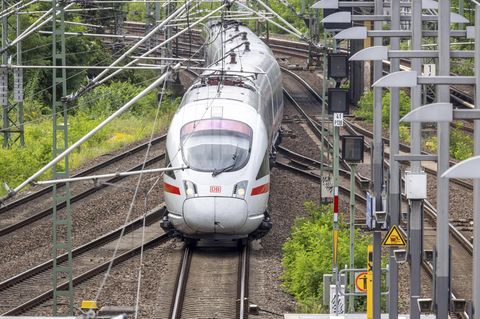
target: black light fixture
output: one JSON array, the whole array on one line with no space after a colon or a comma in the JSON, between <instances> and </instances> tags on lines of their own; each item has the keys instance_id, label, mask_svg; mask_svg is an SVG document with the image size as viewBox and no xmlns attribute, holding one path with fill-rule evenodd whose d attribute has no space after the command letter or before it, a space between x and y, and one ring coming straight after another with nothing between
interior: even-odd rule
<instances>
[{"instance_id":1,"label":"black light fixture","mask_svg":"<svg viewBox=\"0 0 480 319\"><path fill-rule=\"evenodd\" d=\"M346 161L352 163L359 163L363 162L364 150L364 136L360 135L347 135L342 137L342 158Z\"/></svg>"},{"instance_id":2,"label":"black light fixture","mask_svg":"<svg viewBox=\"0 0 480 319\"><path fill-rule=\"evenodd\" d=\"M328 77L334 79L338 82L345 78L349 78L349 67L348 62L349 55L345 53L329 53L328 56Z\"/></svg>"},{"instance_id":3,"label":"black light fixture","mask_svg":"<svg viewBox=\"0 0 480 319\"><path fill-rule=\"evenodd\" d=\"M349 114L349 98L348 89L340 88L328 88L328 113L331 114L336 113L340 113Z\"/></svg>"}]
</instances>

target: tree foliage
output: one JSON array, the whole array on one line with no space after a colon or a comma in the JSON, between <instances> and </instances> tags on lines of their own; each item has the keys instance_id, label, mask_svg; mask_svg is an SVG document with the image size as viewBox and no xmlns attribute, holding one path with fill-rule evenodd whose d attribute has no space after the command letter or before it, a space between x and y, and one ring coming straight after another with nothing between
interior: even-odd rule
<instances>
[{"instance_id":1,"label":"tree foliage","mask_svg":"<svg viewBox=\"0 0 480 319\"><path fill-rule=\"evenodd\" d=\"M118 119L101 130L74 152L69 158L71 167L75 169L90 159L148 136L153 128L153 115L156 110L156 94L152 92L140 100ZM42 117L34 124L25 126L26 147L15 145L9 149L0 149L0 182L7 182L8 185L15 186L30 176L52 159L52 147L53 131L50 117ZM109 115L138 93L143 88L127 83L114 82L110 85L96 88L89 97L81 98L75 110L75 114L69 115L69 145L73 144L102 121ZM162 102L159 123L155 130L164 129L179 103L179 99L170 99L166 97ZM51 173L46 173L43 178L49 178ZM5 195L3 187L0 191L0 195Z\"/></svg>"},{"instance_id":2,"label":"tree foliage","mask_svg":"<svg viewBox=\"0 0 480 319\"><path fill-rule=\"evenodd\" d=\"M311 202L306 202L305 207L310 216L297 219L289 237L283 247L284 255L282 261L284 272L282 277L286 290L295 297L301 312L312 312L325 311L329 309L323 309L321 303L323 291L323 275L331 273L333 254L332 250L333 242L332 232L333 226L333 215L331 206L317 206ZM338 265L349 265L349 228L341 219L340 224L338 248ZM355 268L366 268L367 247L370 240L369 237L355 230Z\"/></svg>"}]
</instances>

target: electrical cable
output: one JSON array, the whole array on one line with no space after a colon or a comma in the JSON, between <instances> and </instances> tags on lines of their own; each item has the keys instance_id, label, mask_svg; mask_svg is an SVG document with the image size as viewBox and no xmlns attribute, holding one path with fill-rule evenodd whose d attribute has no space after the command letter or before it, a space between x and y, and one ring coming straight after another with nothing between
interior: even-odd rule
<instances>
[{"instance_id":1,"label":"electrical cable","mask_svg":"<svg viewBox=\"0 0 480 319\"><path fill-rule=\"evenodd\" d=\"M117 240L113 255L103 279L98 291L97 292L94 300L97 301L102 291L111 272L113 265L114 260L118 252L120 246L121 240L124 235L126 228L128 222L133 211L133 209L138 193L143 176L143 172L145 168L147 160L151 147L153 138L154 130L155 125L152 129L152 132L147 150L145 154L144 161L142 165L141 172L142 172L138 177L136 187L128 210L127 215L124 221L124 226L118 239ZM169 68L168 66L165 72L169 72ZM158 115L159 106L157 109L157 113ZM165 79L164 84L165 86L166 81Z\"/></svg>"},{"instance_id":2,"label":"electrical cable","mask_svg":"<svg viewBox=\"0 0 480 319\"><path fill-rule=\"evenodd\" d=\"M138 273L136 302L135 303L135 319L139 318L138 317L138 312L140 299L141 277L143 266L144 247L145 237L146 216L147 212L147 198L148 192L145 197L145 210L143 218L142 240L141 243L140 259ZM159 118L160 110L166 86L167 81L164 81L162 89L160 94L160 99L158 103L154 121L147 150L145 155L144 162L142 166L142 172L144 168L145 168L148 156L151 148L154 135L155 132L155 128ZM141 173L140 177L143 175Z\"/></svg>"}]
</instances>

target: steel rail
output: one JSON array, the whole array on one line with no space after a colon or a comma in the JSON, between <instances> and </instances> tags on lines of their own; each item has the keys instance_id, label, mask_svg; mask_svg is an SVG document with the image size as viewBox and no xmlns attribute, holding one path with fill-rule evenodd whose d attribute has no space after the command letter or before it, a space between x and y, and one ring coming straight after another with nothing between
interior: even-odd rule
<instances>
[{"instance_id":1,"label":"steel rail","mask_svg":"<svg viewBox=\"0 0 480 319\"><path fill-rule=\"evenodd\" d=\"M176 282L175 291L172 301L169 318L172 319L180 319L185 295L185 291L193 253L193 248L187 245L184 250L184 252L181 263Z\"/></svg>"},{"instance_id":2,"label":"steel rail","mask_svg":"<svg viewBox=\"0 0 480 319\"><path fill-rule=\"evenodd\" d=\"M363 135L373 138L373 133L347 120L343 120L346 123L345 128L352 133L357 133L359 132ZM282 70L288 72L296 78L319 102L322 102L322 98L318 94L307 82L300 77L294 73L288 70ZM473 190L473 185L465 180L455 179L451 179L452 182L457 184L470 190ZM410 153L410 146L400 143L400 150L407 153ZM424 168L426 172L432 174L436 174L436 170L431 169L425 166ZM382 139L388 146L389 142L389 139L383 136ZM458 163L454 161L450 161L450 165L454 165ZM432 155L426 152L422 152L423 155ZM319 124L312 120L318 127ZM368 144L365 146L370 147ZM327 145L330 146L331 144Z\"/></svg>"},{"instance_id":3,"label":"steel rail","mask_svg":"<svg viewBox=\"0 0 480 319\"><path fill-rule=\"evenodd\" d=\"M108 243L118 238L124 228L129 232L133 231L143 226L143 216L138 218L126 225L95 240L87 244L80 246L72 251L73 256L76 257L88 251ZM15 316L20 315L52 298L53 296L53 289L50 289L2 314L2 316ZM1 290L2 291L19 283L51 268L53 264L53 259L34 267L29 270L7 280L0 284ZM73 285L75 286L108 269L110 262L109 260L73 278ZM142 244L137 246L117 256L113 260L113 266L114 266L139 254L142 248ZM171 238L171 234L161 234L143 244L143 249L148 249L153 248ZM163 205L153 210L146 216L148 225L160 220L163 215L164 209ZM57 258L59 262L67 260L67 253ZM63 289L67 287L68 282L58 285L57 289Z\"/></svg>"},{"instance_id":4,"label":"steel rail","mask_svg":"<svg viewBox=\"0 0 480 319\"><path fill-rule=\"evenodd\" d=\"M321 184L321 180L320 176L307 170L300 168L294 166L287 163L283 163L282 161L277 161L275 164L277 167L299 173L308 177L312 179L312 180ZM343 194L349 195L350 193L349 189L340 185L339 186L339 191L345 193ZM356 199L365 200L365 196L364 198L361 194L356 193L355 195Z\"/></svg>"},{"instance_id":5,"label":"steel rail","mask_svg":"<svg viewBox=\"0 0 480 319\"><path fill-rule=\"evenodd\" d=\"M288 158L290 162L298 166L308 169L313 170L313 168L320 169L321 165L321 162L293 151L280 145L276 147L276 148L279 153L282 154ZM346 177L350 177L350 171L343 169L339 169L340 174ZM324 163L323 166L328 168L332 167L328 164ZM363 180L358 177L357 182L361 184ZM311 175L316 175L313 171Z\"/></svg>"},{"instance_id":6,"label":"steel rail","mask_svg":"<svg viewBox=\"0 0 480 319\"><path fill-rule=\"evenodd\" d=\"M453 224L449 222L448 227L450 232L455 240L471 255L473 255L473 245ZM425 200L424 204L425 211L432 221L434 221L437 219L437 215L435 207L427 200ZM297 76L296 79L307 87L312 95L315 96L321 100L321 99L318 95L304 80ZM298 171L310 177L313 177L313 175L302 170L294 167L289 167L289 169ZM362 199L365 203L366 199L361 195L355 194L355 197ZM349 189L343 187L342 191L349 193ZM405 194L402 194L402 199L406 200ZM389 163L385 161L386 165L389 165ZM451 296L454 297L453 291ZM404 180L402 177L402 181L404 184ZM285 166L283 163L281 166ZM428 265L424 265L425 268ZM427 272L429 270L426 268Z\"/></svg>"},{"instance_id":7,"label":"steel rail","mask_svg":"<svg viewBox=\"0 0 480 319\"><path fill-rule=\"evenodd\" d=\"M138 217L125 226L123 226L92 241L72 250L72 256L73 258L101 245L108 243L118 238L124 228L126 229L125 234L127 234L143 226L143 217ZM21 273L0 283L0 292L31 277L52 267L53 259L50 260ZM146 224L149 225L162 218L165 212L165 205L161 205L146 215ZM57 263L61 263L67 260L67 255L66 253L57 257Z\"/></svg>"},{"instance_id":8,"label":"steel rail","mask_svg":"<svg viewBox=\"0 0 480 319\"><path fill-rule=\"evenodd\" d=\"M347 126L347 131L349 126L356 131L367 137L372 138L373 133L368 130L346 120ZM450 179L450 181L458 185L466 188L469 190L473 190L473 185L465 180L457 179ZM410 148L408 145L400 143L400 150L407 153L410 153ZM426 172L436 176L437 171L433 169L426 167L422 167ZM450 167L456 164L459 162L454 161L450 161ZM387 145L389 142L389 140L383 136L383 140ZM422 154L427 155L432 155L432 154L422 151Z\"/></svg>"},{"instance_id":9,"label":"steel rail","mask_svg":"<svg viewBox=\"0 0 480 319\"><path fill-rule=\"evenodd\" d=\"M139 152L148 148L150 142L145 142L109 159L98 164L90 168L83 170L77 174L76 174L71 177L79 177L86 176L98 170L102 169ZM21 205L29 202L39 197L52 192L53 187L49 186L35 192L19 199L6 204L0 208L0 215L5 212ZM166 138L166 134L160 136L153 139L151 143L153 146L165 140ZM58 184L57 187L58 188L65 185L63 184Z\"/></svg>"},{"instance_id":10,"label":"steel rail","mask_svg":"<svg viewBox=\"0 0 480 319\"><path fill-rule=\"evenodd\" d=\"M4 236L21 228L50 215L53 213L53 206L36 213L34 213L30 216L16 223L7 226L0 229L0 237ZM117 183L122 180L129 176L116 176L118 177L111 178L80 193L70 198L70 203L72 204L81 200L103 189L108 187L112 184ZM150 165L155 163L165 158L165 152L146 161L144 165ZM143 167L143 162L127 170L127 172L137 171ZM67 202L61 202L56 206L57 210L65 208Z\"/></svg>"},{"instance_id":11,"label":"steel rail","mask_svg":"<svg viewBox=\"0 0 480 319\"><path fill-rule=\"evenodd\" d=\"M333 148L333 144L323 135L319 128L319 126L301 107L294 99L291 94L284 89L284 93L287 98L292 102L295 107L307 121L308 125L313 129L314 134L329 148ZM304 87L308 90L317 101L322 101L321 97L311 88L309 84L296 74L282 67L281 70L291 76L295 79ZM350 164L345 161L340 157L340 163L344 169L350 171L351 169ZM365 183L369 181L367 178L358 173L357 172L356 177L360 183Z\"/></svg>"},{"instance_id":12,"label":"steel rail","mask_svg":"<svg viewBox=\"0 0 480 319\"><path fill-rule=\"evenodd\" d=\"M249 244L248 242L244 244L240 253L239 264L239 268L238 300L238 309L237 318L244 319L248 318L248 301L249 293L248 295L249 283L249 269L250 251Z\"/></svg>"},{"instance_id":13,"label":"steel rail","mask_svg":"<svg viewBox=\"0 0 480 319\"><path fill-rule=\"evenodd\" d=\"M453 236L466 251L473 255L473 245L449 222L449 227L450 231ZM277 162L276 165L281 168L293 171L301 174L309 178L315 179L317 183L321 184L320 176L316 176L307 171L281 162ZM431 220L436 220L436 209L426 200L425 211L433 219ZM426 271L431 276L432 272L432 268L431 264L424 261L423 266ZM355 192L355 199L366 203L366 198L362 195ZM350 194L350 190L347 188L339 185L339 190L343 193L348 196ZM407 233L402 229L404 228L399 227L400 230L405 237L408 238ZM406 200L405 194L402 194L402 199ZM452 291L452 297L455 297L454 293Z\"/></svg>"}]
</instances>

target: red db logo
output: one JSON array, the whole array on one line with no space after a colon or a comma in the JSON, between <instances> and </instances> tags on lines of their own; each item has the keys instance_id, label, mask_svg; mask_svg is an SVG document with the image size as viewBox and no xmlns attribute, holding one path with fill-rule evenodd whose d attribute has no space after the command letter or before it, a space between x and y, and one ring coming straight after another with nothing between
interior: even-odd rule
<instances>
[{"instance_id":1,"label":"red db logo","mask_svg":"<svg viewBox=\"0 0 480 319\"><path fill-rule=\"evenodd\" d=\"M210 186L210 193L221 193L221 186Z\"/></svg>"}]
</instances>

